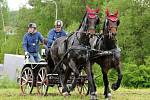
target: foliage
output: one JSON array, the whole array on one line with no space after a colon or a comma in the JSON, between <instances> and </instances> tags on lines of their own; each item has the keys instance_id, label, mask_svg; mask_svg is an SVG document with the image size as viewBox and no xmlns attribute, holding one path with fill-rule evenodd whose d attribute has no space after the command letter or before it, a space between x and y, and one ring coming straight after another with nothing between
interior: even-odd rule
<instances>
[{"instance_id":1,"label":"foliage","mask_svg":"<svg viewBox=\"0 0 150 100\"><path fill-rule=\"evenodd\" d=\"M6 88L4 89L13 88L19 88L19 86L17 82L10 80L9 80L8 76L1 76L0 79L0 87L1 89L4 88L2 89Z\"/></svg>"},{"instance_id":2,"label":"foliage","mask_svg":"<svg viewBox=\"0 0 150 100\"><path fill-rule=\"evenodd\" d=\"M71 23L66 29L67 32L72 33L70 32L75 32L78 28L79 27L79 23L78 23L74 21L74 22Z\"/></svg>"},{"instance_id":3,"label":"foliage","mask_svg":"<svg viewBox=\"0 0 150 100\"><path fill-rule=\"evenodd\" d=\"M142 65L138 66L134 64L129 64L130 63L123 65L127 68L124 68L124 77L123 75L124 79L123 77L123 82L122 82L124 86L130 87L134 87L138 88L141 87L139 88L144 87L146 87L144 88L150 87L150 81L149 83L150 79L150 66L144 65Z\"/></svg>"}]
</instances>

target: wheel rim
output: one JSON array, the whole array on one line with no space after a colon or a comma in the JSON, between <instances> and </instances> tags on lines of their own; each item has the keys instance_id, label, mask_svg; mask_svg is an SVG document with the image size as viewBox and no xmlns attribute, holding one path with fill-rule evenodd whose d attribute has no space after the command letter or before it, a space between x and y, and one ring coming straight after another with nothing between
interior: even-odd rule
<instances>
[{"instance_id":1,"label":"wheel rim","mask_svg":"<svg viewBox=\"0 0 150 100\"><path fill-rule=\"evenodd\" d=\"M34 77L32 69L29 67L27 67L22 71L21 76L20 85L22 94L24 95L29 94L31 94L33 89L33 85Z\"/></svg>"},{"instance_id":2,"label":"wheel rim","mask_svg":"<svg viewBox=\"0 0 150 100\"><path fill-rule=\"evenodd\" d=\"M45 67L44 67L40 68L40 70L38 72L36 84L37 89L38 93L38 94L42 95L46 95L48 90L48 83L47 70Z\"/></svg>"},{"instance_id":3,"label":"wheel rim","mask_svg":"<svg viewBox=\"0 0 150 100\"><path fill-rule=\"evenodd\" d=\"M89 90L88 89L88 81L85 67L80 73L79 79L80 77L79 83L77 85L77 89L80 95L84 96L88 95Z\"/></svg>"}]
</instances>

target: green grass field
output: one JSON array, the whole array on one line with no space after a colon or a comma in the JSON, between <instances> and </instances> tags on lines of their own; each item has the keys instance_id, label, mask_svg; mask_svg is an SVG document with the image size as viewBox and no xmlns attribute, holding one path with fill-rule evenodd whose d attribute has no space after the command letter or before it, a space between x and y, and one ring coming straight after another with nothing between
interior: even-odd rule
<instances>
[{"instance_id":1,"label":"green grass field","mask_svg":"<svg viewBox=\"0 0 150 100\"><path fill-rule=\"evenodd\" d=\"M0 89L0 100L88 100L89 98L89 96L83 97L85 96L81 96L76 92L78 91L73 92L70 97L65 97L61 96L57 90L57 88L49 88L48 95L49 96L40 96L36 94L36 88L34 88L33 94L26 96L22 96L21 93L20 89ZM116 91L112 91L112 99L110 100L150 100L150 89L134 89L120 88L120 89ZM98 88L98 92L97 90L98 95L98 99L101 100L103 99L104 100L103 92L103 88Z\"/></svg>"}]
</instances>

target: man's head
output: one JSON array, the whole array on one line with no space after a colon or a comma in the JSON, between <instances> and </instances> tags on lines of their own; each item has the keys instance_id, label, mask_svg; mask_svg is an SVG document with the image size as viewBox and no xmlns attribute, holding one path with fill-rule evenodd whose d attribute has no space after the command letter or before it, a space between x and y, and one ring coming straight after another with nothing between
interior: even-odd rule
<instances>
[{"instance_id":1,"label":"man's head","mask_svg":"<svg viewBox=\"0 0 150 100\"><path fill-rule=\"evenodd\" d=\"M35 23L29 23L28 26L28 32L34 34L36 30L37 27Z\"/></svg>"},{"instance_id":2,"label":"man's head","mask_svg":"<svg viewBox=\"0 0 150 100\"><path fill-rule=\"evenodd\" d=\"M54 26L55 24L55 28L56 32L60 32L63 26L63 22L60 20L56 20Z\"/></svg>"}]
</instances>

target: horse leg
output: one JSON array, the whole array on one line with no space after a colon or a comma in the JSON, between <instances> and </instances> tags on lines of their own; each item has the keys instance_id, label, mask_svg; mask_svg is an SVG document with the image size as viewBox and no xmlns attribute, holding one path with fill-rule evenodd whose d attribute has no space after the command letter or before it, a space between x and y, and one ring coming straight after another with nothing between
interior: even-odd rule
<instances>
[{"instance_id":1,"label":"horse leg","mask_svg":"<svg viewBox=\"0 0 150 100\"><path fill-rule=\"evenodd\" d=\"M93 100L97 99L96 91L96 87L94 85L94 81L92 75L91 71L92 73L91 67L92 67L90 63L91 62L87 62L87 67L86 65L87 70L88 82L90 89L90 99Z\"/></svg>"},{"instance_id":2,"label":"horse leg","mask_svg":"<svg viewBox=\"0 0 150 100\"><path fill-rule=\"evenodd\" d=\"M75 76L71 85L69 88L70 91L73 91L76 86L77 80L78 75L79 77L79 72L75 63L71 58L70 60L69 67L72 69L75 75Z\"/></svg>"},{"instance_id":3,"label":"horse leg","mask_svg":"<svg viewBox=\"0 0 150 100\"><path fill-rule=\"evenodd\" d=\"M93 82L95 92L96 90L96 85L94 79L94 75L91 67L91 71ZM91 66L92 66L92 65L91 64Z\"/></svg>"},{"instance_id":4,"label":"horse leg","mask_svg":"<svg viewBox=\"0 0 150 100\"><path fill-rule=\"evenodd\" d=\"M69 60L69 64L66 65L68 65L68 69L66 73L64 81L66 85L67 84L67 80L69 77L71 73L71 69L75 74L74 85L73 83L74 87L72 87L73 89L76 85L76 83L77 79L75 79L79 76L79 72L77 68L76 64L71 57ZM68 89L69 88L63 87L65 88L63 89L67 89L67 92L69 92L71 91L68 91ZM63 90L65 91L66 91L66 90Z\"/></svg>"},{"instance_id":5,"label":"horse leg","mask_svg":"<svg viewBox=\"0 0 150 100\"><path fill-rule=\"evenodd\" d=\"M59 74L59 80L62 87L65 87L64 82L63 84L65 73L63 73L63 71L59 68L58 72ZM61 63L61 65L62 65L62 64ZM61 92L62 92L62 91L61 90Z\"/></svg>"},{"instance_id":6,"label":"horse leg","mask_svg":"<svg viewBox=\"0 0 150 100\"><path fill-rule=\"evenodd\" d=\"M96 85L94 80L94 75L92 70L92 67L91 68L92 81L93 81L94 90L96 91ZM86 95L88 95L90 93L90 85L88 84L88 90L87 90L87 94ZM95 92L95 94L98 94ZM92 66L92 65L91 65ZM86 71L86 70L85 70ZM87 72L86 72L87 73Z\"/></svg>"},{"instance_id":7,"label":"horse leg","mask_svg":"<svg viewBox=\"0 0 150 100\"><path fill-rule=\"evenodd\" d=\"M105 70L102 68L103 79L105 88L104 87L104 92L105 98L109 98L107 97L111 96L110 90L109 87L109 83L107 74L108 72L109 71Z\"/></svg>"},{"instance_id":8,"label":"horse leg","mask_svg":"<svg viewBox=\"0 0 150 100\"><path fill-rule=\"evenodd\" d=\"M69 91L73 91L76 86L77 82L77 78L78 76L76 73L75 76L72 82L70 88L69 86Z\"/></svg>"},{"instance_id":9,"label":"horse leg","mask_svg":"<svg viewBox=\"0 0 150 100\"><path fill-rule=\"evenodd\" d=\"M77 79L78 75L75 74L75 76L70 87L69 88L70 91L73 91L77 84ZM88 83L88 89L86 95L88 95L90 91L90 87ZM87 71L85 67L83 69L87 75ZM96 91L96 86L94 82L94 87ZM92 74L92 79L93 77L93 72ZM81 74L81 70L82 70L81 68L80 72Z\"/></svg>"},{"instance_id":10,"label":"horse leg","mask_svg":"<svg viewBox=\"0 0 150 100\"><path fill-rule=\"evenodd\" d=\"M90 85L88 81L88 89L86 95L89 95L90 91ZM84 70L87 75L87 70L84 66ZM96 91L96 86L94 82L94 87ZM93 77L93 72L92 74L92 79Z\"/></svg>"},{"instance_id":11,"label":"horse leg","mask_svg":"<svg viewBox=\"0 0 150 100\"><path fill-rule=\"evenodd\" d=\"M94 75L92 70L92 66L91 69L91 73L93 81L92 79L94 87L95 92L96 90L96 85L94 79ZM86 95L89 95L90 91L90 84L88 82L88 89ZM87 74L87 70L88 69L84 68L85 73ZM92 63L91 66L93 65ZM96 92L95 94L97 94Z\"/></svg>"},{"instance_id":12,"label":"horse leg","mask_svg":"<svg viewBox=\"0 0 150 100\"><path fill-rule=\"evenodd\" d=\"M69 92L67 86L67 80L68 80L71 73L71 70L68 66L68 69L66 69L65 74L64 80L63 81L63 85L62 83L63 87L62 92L64 96L68 96L69 94Z\"/></svg>"},{"instance_id":13,"label":"horse leg","mask_svg":"<svg viewBox=\"0 0 150 100\"><path fill-rule=\"evenodd\" d=\"M111 88L113 89L111 90L115 90L114 91L118 89L120 86L122 78L123 77L121 69L120 64L119 65L117 68L118 77L117 82L113 83Z\"/></svg>"}]
</instances>

